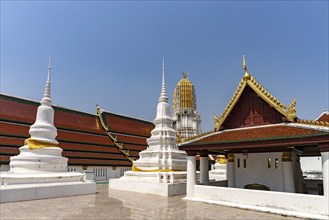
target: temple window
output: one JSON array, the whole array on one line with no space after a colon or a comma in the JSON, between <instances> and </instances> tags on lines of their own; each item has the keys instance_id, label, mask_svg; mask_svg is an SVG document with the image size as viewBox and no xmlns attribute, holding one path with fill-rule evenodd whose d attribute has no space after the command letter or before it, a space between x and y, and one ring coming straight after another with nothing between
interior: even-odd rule
<instances>
[{"instance_id":1,"label":"temple window","mask_svg":"<svg viewBox=\"0 0 329 220\"><path fill-rule=\"evenodd\" d=\"M240 168L240 158L238 158L237 163L237 167Z\"/></svg>"},{"instance_id":2,"label":"temple window","mask_svg":"<svg viewBox=\"0 0 329 220\"><path fill-rule=\"evenodd\" d=\"M268 158L267 163L269 170L271 167L271 160L272 159Z\"/></svg>"},{"instance_id":3,"label":"temple window","mask_svg":"<svg viewBox=\"0 0 329 220\"><path fill-rule=\"evenodd\" d=\"M275 160L275 169L278 169L279 163L279 161L277 157Z\"/></svg>"},{"instance_id":4,"label":"temple window","mask_svg":"<svg viewBox=\"0 0 329 220\"><path fill-rule=\"evenodd\" d=\"M245 169L246 167L246 159L243 159L243 163Z\"/></svg>"}]
</instances>

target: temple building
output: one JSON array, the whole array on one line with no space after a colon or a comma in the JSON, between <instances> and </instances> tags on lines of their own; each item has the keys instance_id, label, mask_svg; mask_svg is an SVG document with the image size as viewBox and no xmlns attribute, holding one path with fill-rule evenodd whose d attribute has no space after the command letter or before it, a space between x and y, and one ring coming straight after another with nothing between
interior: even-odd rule
<instances>
[{"instance_id":1,"label":"temple building","mask_svg":"<svg viewBox=\"0 0 329 220\"><path fill-rule=\"evenodd\" d=\"M329 213L329 123L321 118L326 118L328 114L324 114L317 120L300 120L296 114L296 99L287 107L262 86L248 71L245 60L243 55L243 64L244 74L231 100L220 117L214 116L214 131L199 135L181 144L179 149L187 151L187 199L195 201L205 201L213 203L275 213L307 218L328 219ZM300 158L309 156L321 157L323 178L322 184L318 186L322 195L308 195L301 169ZM208 166L208 160L202 158L207 158L209 153L214 153L226 155L227 160L227 180L222 181L218 186L209 185ZM202 185L196 185L196 171L195 166L197 153L201 157L200 162L205 163L200 170Z\"/></svg>"},{"instance_id":2,"label":"temple building","mask_svg":"<svg viewBox=\"0 0 329 220\"><path fill-rule=\"evenodd\" d=\"M200 116L197 110L197 106L195 89L193 84L187 77L187 73L183 72L182 78L175 87L172 104L172 111L173 125L176 130L178 138L185 139L192 137L201 133L201 125L200 127L201 121Z\"/></svg>"}]
</instances>

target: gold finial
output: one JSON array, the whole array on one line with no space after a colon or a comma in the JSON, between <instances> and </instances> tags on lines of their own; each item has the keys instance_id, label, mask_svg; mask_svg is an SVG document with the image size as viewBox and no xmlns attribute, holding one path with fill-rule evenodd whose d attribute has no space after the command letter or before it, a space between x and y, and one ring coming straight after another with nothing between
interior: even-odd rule
<instances>
[{"instance_id":1,"label":"gold finial","mask_svg":"<svg viewBox=\"0 0 329 220\"><path fill-rule=\"evenodd\" d=\"M244 80L249 80L250 78L250 74L248 72L246 62L244 53L243 52L242 65L245 73L244 74L244 78L243 76Z\"/></svg>"},{"instance_id":2,"label":"gold finial","mask_svg":"<svg viewBox=\"0 0 329 220\"><path fill-rule=\"evenodd\" d=\"M245 60L245 56L243 52L242 65L244 70L247 71L246 61Z\"/></svg>"},{"instance_id":3,"label":"gold finial","mask_svg":"<svg viewBox=\"0 0 329 220\"><path fill-rule=\"evenodd\" d=\"M183 78L187 78L187 72L183 72L182 75Z\"/></svg>"}]
</instances>

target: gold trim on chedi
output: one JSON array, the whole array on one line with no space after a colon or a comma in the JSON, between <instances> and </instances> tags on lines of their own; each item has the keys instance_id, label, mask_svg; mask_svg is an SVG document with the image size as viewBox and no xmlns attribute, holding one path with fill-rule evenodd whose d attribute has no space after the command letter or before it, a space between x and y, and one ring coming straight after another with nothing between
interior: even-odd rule
<instances>
[{"instance_id":1,"label":"gold trim on chedi","mask_svg":"<svg viewBox=\"0 0 329 220\"><path fill-rule=\"evenodd\" d=\"M41 149L41 148L52 147L58 147L57 144L54 144L49 142L37 140L32 138L27 138L29 139L25 139L24 144L24 145L28 145L30 150Z\"/></svg>"},{"instance_id":2,"label":"gold trim on chedi","mask_svg":"<svg viewBox=\"0 0 329 220\"><path fill-rule=\"evenodd\" d=\"M287 109L287 106L283 104L274 96L261 85L257 81L248 71L247 68L244 55L243 56L243 63L244 75L237 88L234 94L229 103L225 109L223 113L219 118L214 114L214 127L215 131L219 131L221 126L232 110L238 101L246 86L248 86L254 90L258 95L272 107L285 116L288 121L293 122L296 120L296 99L294 99Z\"/></svg>"},{"instance_id":3,"label":"gold trim on chedi","mask_svg":"<svg viewBox=\"0 0 329 220\"><path fill-rule=\"evenodd\" d=\"M140 169L134 165L132 165L132 171L139 172L175 172L179 171L177 172L182 172L182 170L165 169L161 169L151 170Z\"/></svg>"}]
</instances>

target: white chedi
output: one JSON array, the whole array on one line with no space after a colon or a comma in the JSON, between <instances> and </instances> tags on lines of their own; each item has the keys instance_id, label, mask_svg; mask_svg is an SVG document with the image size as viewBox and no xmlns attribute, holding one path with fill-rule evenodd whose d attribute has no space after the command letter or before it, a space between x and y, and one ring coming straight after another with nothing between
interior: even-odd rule
<instances>
[{"instance_id":1,"label":"white chedi","mask_svg":"<svg viewBox=\"0 0 329 220\"><path fill-rule=\"evenodd\" d=\"M58 141L55 139L57 135L57 130L54 124L54 108L53 110L50 94L50 71L51 73L50 62L51 58L50 56L48 70L48 77L44 96L41 101L41 105L37 109L36 119L35 123L31 126L29 132L31 136L25 141L25 145L19 148L20 154L16 156L10 157L10 171L6 172L0 172L0 203L50 198L88 194L92 194L96 192L96 183L88 181L86 181L86 174L78 172L67 172L67 161L69 160L61 155L63 150L58 145Z\"/></svg>"},{"instance_id":2,"label":"white chedi","mask_svg":"<svg viewBox=\"0 0 329 220\"><path fill-rule=\"evenodd\" d=\"M25 145L19 148L20 154L10 158L10 172L17 173L33 173L54 171L55 172L67 172L67 161L69 160L61 155L63 150L57 146L59 142L55 139L57 135L57 130L54 124L54 110L52 107L52 103L50 93L50 78L51 68L49 59L48 74L44 96L41 101L41 105L37 108L36 121L30 128L29 133L31 137L27 139Z\"/></svg>"},{"instance_id":3,"label":"white chedi","mask_svg":"<svg viewBox=\"0 0 329 220\"><path fill-rule=\"evenodd\" d=\"M176 144L176 132L173 127L173 121L170 114L170 107L168 103L168 99L166 92L164 78L164 63L163 61L162 76L162 88L161 93L157 107L157 113L154 121L155 127L151 132L151 137L147 139L148 146L147 149L139 153L140 157L139 159L133 162L132 171L126 171L123 177L109 180L109 188L112 189L125 190L133 192L145 193L166 196L180 195L186 193L186 178L187 174L186 170L187 166L187 156L185 151L180 151Z\"/></svg>"},{"instance_id":4,"label":"white chedi","mask_svg":"<svg viewBox=\"0 0 329 220\"><path fill-rule=\"evenodd\" d=\"M209 171L209 178L216 181L226 180L227 178L227 164L226 157L223 155L218 155L216 159L216 162L214 166L215 169Z\"/></svg>"},{"instance_id":5,"label":"white chedi","mask_svg":"<svg viewBox=\"0 0 329 220\"><path fill-rule=\"evenodd\" d=\"M139 153L140 157L137 161L134 161L134 165L133 170L138 171L159 171L157 172L166 171L186 171L187 162L186 158L186 152L179 150L176 144L176 132L173 126L173 121L171 117L170 110L170 106L168 102L168 98L166 93L164 77L164 64L163 62L162 77L162 88L161 93L157 107L157 113L156 117L154 121L155 127L151 132L151 137L147 139L148 146L147 149Z\"/></svg>"}]
</instances>

